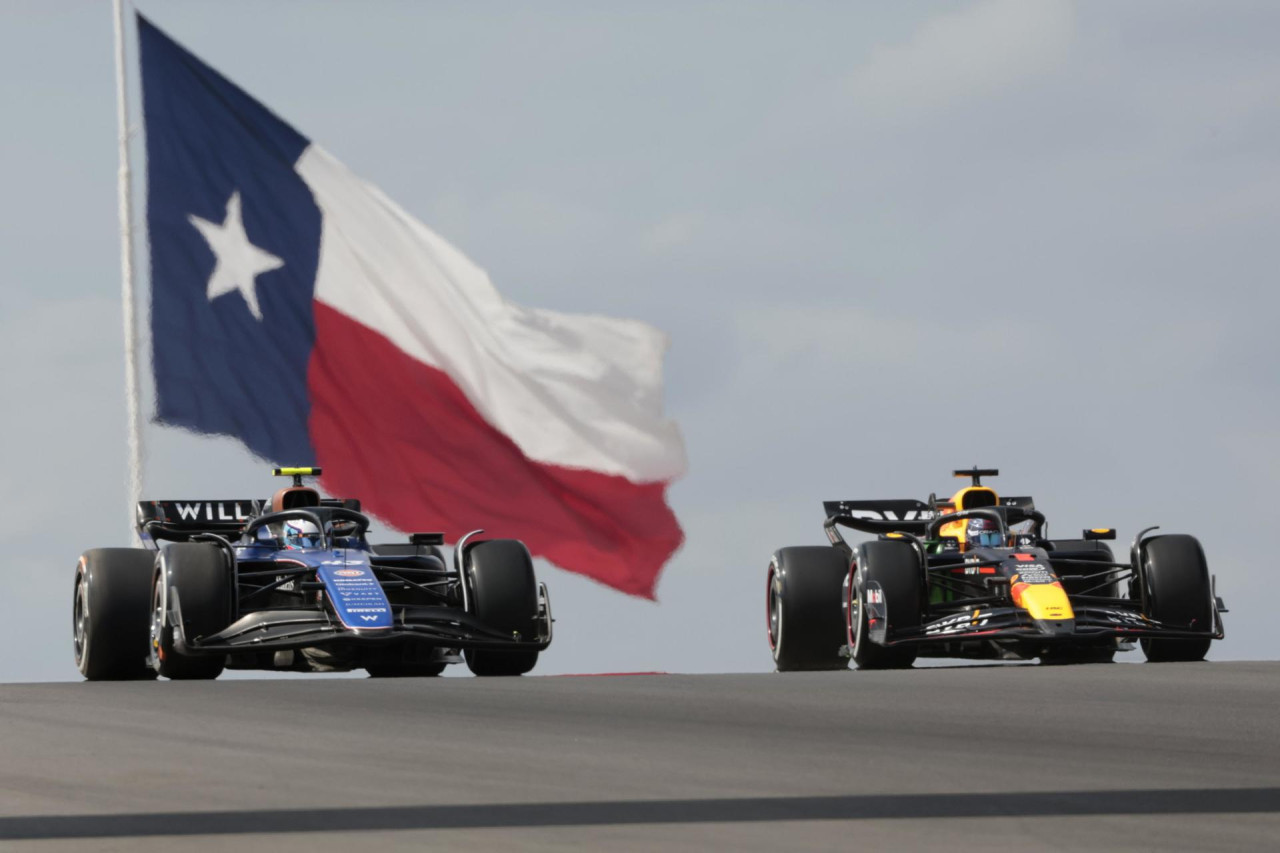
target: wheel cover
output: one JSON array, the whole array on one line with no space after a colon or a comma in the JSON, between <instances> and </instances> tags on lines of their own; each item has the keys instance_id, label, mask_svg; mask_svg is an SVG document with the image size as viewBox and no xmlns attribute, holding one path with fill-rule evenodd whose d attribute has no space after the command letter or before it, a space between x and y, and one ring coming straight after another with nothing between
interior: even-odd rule
<instances>
[{"instance_id":1,"label":"wheel cover","mask_svg":"<svg viewBox=\"0 0 1280 853\"><path fill-rule=\"evenodd\" d=\"M782 631L782 616L776 569L771 565L768 576L768 595L767 599L768 637L771 650L776 658Z\"/></svg>"},{"instance_id":2,"label":"wheel cover","mask_svg":"<svg viewBox=\"0 0 1280 853\"><path fill-rule=\"evenodd\" d=\"M161 644L164 624L164 609L162 575L157 575L153 587L153 597L148 650L148 665L158 673L163 655Z\"/></svg>"},{"instance_id":3,"label":"wheel cover","mask_svg":"<svg viewBox=\"0 0 1280 853\"><path fill-rule=\"evenodd\" d=\"M78 667L82 666L85 659L88 645L88 632L89 610L87 591L87 585L81 576L77 581L73 612L73 636L75 655L75 661Z\"/></svg>"},{"instance_id":4,"label":"wheel cover","mask_svg":"<svg viewBox=\"0 0 1280 853\"><path fill-rule=\"evenodd\" d=\"M855 660L863 642L864 621L861 617L862 609L862 602L859 582L855 572L849 586L847 616L846 622L848 642L850 647L850 657Z\"/></svg>"}]
</instances>

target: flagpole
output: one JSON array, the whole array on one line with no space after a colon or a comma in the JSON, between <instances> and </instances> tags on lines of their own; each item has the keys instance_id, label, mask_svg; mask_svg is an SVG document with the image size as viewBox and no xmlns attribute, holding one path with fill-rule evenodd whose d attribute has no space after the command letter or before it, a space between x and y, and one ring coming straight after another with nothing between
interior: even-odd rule
<instances>
[{"instance_id":1,"label":"flagpole","mask_svg":"<svg viewBox=\"0 0 1280 853\"><path fill-rule=\"evenodd\" d=\"M132 216L132 201L125 57L125 20L122 0L113 0L115 20L115 49L119 154L118 195L120 232L125 373L125 391L127 411L127 437L129 458L128 495L128 516L131 532L133 528L137 503L141 500L143 478L142 429L139 393L137 324L134 286ZM135 545L139 544L136 531L131 535Z\"/></svg>"}]
</instances>

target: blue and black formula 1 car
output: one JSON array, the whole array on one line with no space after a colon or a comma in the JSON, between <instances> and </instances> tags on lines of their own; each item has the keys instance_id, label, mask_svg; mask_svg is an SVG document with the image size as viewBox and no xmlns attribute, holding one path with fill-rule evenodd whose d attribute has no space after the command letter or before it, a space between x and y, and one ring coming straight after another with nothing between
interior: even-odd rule
<instances>
[{"instance_id":1,"label":"blue and black formula 1 car","mask_svg":"<svg viewBox=\"0 0 1280 853\"><path fill-rule=\"evenodd\" d=\"M372 676L433 676L464 659L475 675L519 675L530 671L553 637L548 589L536 579L528 550L519 540L477 540L477 530L458 541L451 567L442 556L443 533L416 533L407 544L370 545L365 538L370 523L355 499L326 499L302 484L302 477L321 473L318 468L284 468L274 473L293 477L293 485L279 490L271 501L151 501L138 504L137 522L144 548L101 548L84 552L75 577L74 640L76 665L89 681L148 678L213 679L226 668L301 671L346 671L363 668Z\"/></svg>"},{"instance_id":2,"label":"blue and black formula 1 car","mask_svg":"<svg viewBox=\"0 0 1280 853\"><path fill-rule=\"evenodd\" d=\"M845 669L851 659L860 668L909 668L918 656L988 659L1039 659L1043 662L1104 662L1139 642L1149 661L1202 660L1214 640L1223 638L1222 606L1199 541L1188 535L1152 535L1153 527L1136 535L1127 561L1116 561L1105 540L1116 538L1113 529L1085 529L1081 539L1049 539L1046 519L1030 497L1002 497L980 481L999 472L974 468L954 472L973 481L948 500L826 501L824 529L831 545L782 548L773 555L767 577L768 638L777 670ZM877 537L859 544L846 543L840 526Z\"/></svg>"}]
</instances>

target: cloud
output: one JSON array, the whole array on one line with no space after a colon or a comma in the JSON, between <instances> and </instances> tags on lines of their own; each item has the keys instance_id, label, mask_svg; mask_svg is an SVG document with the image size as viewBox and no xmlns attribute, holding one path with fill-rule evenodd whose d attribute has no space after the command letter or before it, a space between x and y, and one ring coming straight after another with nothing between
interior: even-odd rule
<instances>
[{"instance_id":1,"label":"cloud","mask_svg":"<svg viewBox=\"0 0 1280 853\"><path fill-rule=\"evenodd\" d=\"M1074 32L1074 14L1066 1L1030 2L1023 0L984 0L957 12L940 15L925 22L905 43L877 48L847 80L848 89L859 108L886 116L901 117L928 113L964 100L992 95L1057 65L1066 57Z\"/></svg>"}]
</instances>

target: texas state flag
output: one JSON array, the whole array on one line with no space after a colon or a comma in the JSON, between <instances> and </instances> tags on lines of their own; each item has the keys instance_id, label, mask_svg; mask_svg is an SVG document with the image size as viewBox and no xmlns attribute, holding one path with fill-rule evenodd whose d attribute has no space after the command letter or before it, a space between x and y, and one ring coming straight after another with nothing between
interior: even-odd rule
<instances>
[{"instance_id":1,"label":"texas state flag","mask_svg":"<svg viewBox=\"0 0 1280 853\"><path fill-rule=\"evenodd\" d=\"M523 539L533 553L628 593L652 597L659 571L684 538L664 491L687 467L678 426L662 414L661 365L667 339L643 323L527 308L506 302L481 267L145 19L138 17L146 137L153 347L158 422L204 433L234 436L260 457L285 465L320 464L328 493L361 498L367 510L402 531L443 530L451 542L477 527L494 536Z\"/></svg>"}]
</instances>

